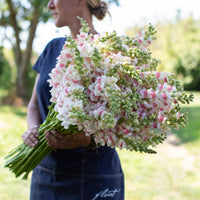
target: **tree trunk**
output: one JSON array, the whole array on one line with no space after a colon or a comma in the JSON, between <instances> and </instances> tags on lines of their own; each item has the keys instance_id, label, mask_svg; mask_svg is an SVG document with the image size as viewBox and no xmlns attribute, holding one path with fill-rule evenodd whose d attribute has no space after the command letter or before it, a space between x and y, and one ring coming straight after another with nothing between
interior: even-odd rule
<instances>
[{"instance_id":1,"label":"tree trunk","mask_svg":"<svg viewBox=\"0 0 200 200\"><path fill-rule=\"evenodd\" d=\"M29 29L29 35L25 51L23 54L23 58L22 61L18 67L17 78L17 82L16 87L17 85L16 91L18 96L22 97L23 99L27 98L26 78L26 73L29 66L32 54L32 48L33 42L35 35L37 27L39 20L39 16L37 12L37 8L35 8L35 10L33 14L33 18L31 21Z\"/></svg>"},{"instance_id":2,"label":"tree trunk","mask_svg":"<svg viewBox=\"0 0 200 200\"><path fill-rule=\"evenodd\" d=\"M22 97L24 99L26 95L26 85L24 80L25 78L25 74L23 70L22 72L22 67L20 66L18 66L17 74L16 83L16 92L17 96Z\"/></svg>"},{"instance_id":3,"label":"tree trunk","mask_svg":"<svg viewBox=\"0 0 200 200\"><path fill-rule=\"evenodd\" d=\"M26 75L28 75L28 71L32 54L32 46L36 31L37 26L40 20L46 22L50 15L50 14L42 9L46 6L48 0L39 1L37 0L27 0L30 4L30 9L28 9L26 1L14 0L4 0L6 1L2 4L5 5L0 16L0 26L5 28L12 27L14 34L10 40L12 47L14 58L15 64L17 69L16 80L16 87L15 94L23 99L27 97L31 93L27 89L27 81L28 79ZM28 40L26 41L22 38L20 36L21 33L26 31L23 26L22 22L29 22L29 31ZM23 39L23 43L26 43L26 48L22 50L21 45ZM5 40L9 39L5 35ZM13 44L13 39L15 40Z\"/></svg>"},{"instance_id":4,"label":"tree trunk","mask_svg":"<svg viewBox=\"0 0 200 200\"><path fill-rule=\"evenodd\" d=\"M20 46L21 41L19 36L20 34L20 30L17 22L16 15L16 10L14 8L13 2L11 0L7 0L8 5L10 13L10 23L13 29L14 29L15 35L16 44L14 45L13 50L14 50L15 62L17 66L20 65L20 64L22 60L22 52Z\"/></svg>"}]
</instances>

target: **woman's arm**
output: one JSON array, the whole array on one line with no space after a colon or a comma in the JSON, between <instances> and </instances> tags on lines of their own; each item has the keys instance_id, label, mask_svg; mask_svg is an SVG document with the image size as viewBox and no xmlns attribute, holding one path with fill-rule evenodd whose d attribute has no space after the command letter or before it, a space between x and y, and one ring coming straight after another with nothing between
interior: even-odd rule
<instances>
[{"instance_id":1,"label":"woman's arm","mask_svg":"<svg viewBox=\"0 0 200 200\"><path fill-rule=\"evenodd\" d=\"M22 135L22 139L24 142L26 144L31 147L33 147L37 145L38 141L38 139L37 139L39 135L38 133L38 129L39 125L41 122L40 114L38 105L37 98L36 88L38 81L40 75L38 74L36 78L32 94L31 98L28 105L27 118L28 130Z\"/></svg>"},{"instance_id":2,"label":"woman's arm","mask_svg":"<svg viewBox=\"0 0 200 200\"><path fill-rule=\"evenodd\" d=\"M36 88L39 78L40 75L38 74L36 78L32 94L31 98L28 105L27 117L28 129L30 129L37 126L38 127L41 122L40 114L39 109L38 103L37 101L37 97Z\"/></svg>"}]
</instances>

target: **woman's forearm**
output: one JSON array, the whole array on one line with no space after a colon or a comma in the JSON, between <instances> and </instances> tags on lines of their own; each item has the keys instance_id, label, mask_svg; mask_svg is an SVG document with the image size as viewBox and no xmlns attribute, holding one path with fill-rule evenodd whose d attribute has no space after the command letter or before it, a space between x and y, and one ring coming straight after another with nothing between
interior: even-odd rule
<instances>
[{"instance_id":1,"label":"woman's forearm","mask_svg":"<svg viewBox=\"0 0 200 200\"><path fill-rule=\"evenodd\" d=\"M40 114L38 105L36 104L38 103L34 104L30 102L28 106L27 117L27 119L28 129L32 129L31 128L39 126L39 125L41 122Z\"/></svg>"},{"instance_id":2,"label":"woman's forearm","mask_svg":"<svg viewBox=\"0 0 200 200\"><path fill-rule=\"evenodd\" d=\"M27 118L28 129L30 129L34 127L39 126L39 125L41 122L41 120L39 108L37 100L37 97L36 88L39 78L40 75L38 74L36 78L34 87L32 95L30 101L28 105Z\"/></svg>"}]
</instances>

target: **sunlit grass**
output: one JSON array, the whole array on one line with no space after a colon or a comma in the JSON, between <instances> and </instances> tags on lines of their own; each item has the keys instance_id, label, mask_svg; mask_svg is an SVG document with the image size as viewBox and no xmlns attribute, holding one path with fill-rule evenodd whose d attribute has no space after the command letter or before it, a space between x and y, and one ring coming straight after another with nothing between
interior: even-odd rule
<instances>
[{"instance_id":1,"label":"sunlit grass","mask_svg":"<svg viewBox=\"0 0 200 200\"><path fill-rule=\"evenodd\" d=\"M12 148L16 147L17 145L21 143L21 135L26 129L26 119L25 121L26 113L26 108L18 108L7 106L0 106L0 127L1 131L0 138L0 158L1 156L0 163L0 199L3 200L28 200L29 198L29 192L30 180L26 181L23 181L14 177L14 175L9 172L8 169L3 168L5 162L4 158Z\"/></svg>"},{"instance_id":2,"label":"sunlit grass","mask_svg":"<svg viewBox=\"0 0 200 200\"><path fill-rule=\"evenodd\" d=\"M156 155L148 155L137 153L125 151L118 151L121 159L123 168L125 175L125 182L126 200L182 200L195 200L199 198L200 194L200 177L199 173L200 167L199 162L200 156L200 152L198 152L196 147L195 155L188 151L181 145L177 147L172 146L168 144L165 144L158 146Z\"/></svg>"}]
</instances>

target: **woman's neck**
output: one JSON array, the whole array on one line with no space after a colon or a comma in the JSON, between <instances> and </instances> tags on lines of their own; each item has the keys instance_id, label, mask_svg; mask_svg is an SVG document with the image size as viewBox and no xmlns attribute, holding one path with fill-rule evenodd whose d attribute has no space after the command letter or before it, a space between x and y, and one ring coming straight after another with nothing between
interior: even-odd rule
<instances>
[{"instance_id":1,"label":"woman's neck","mask_svg":"<svg viewBox=\"0 0 200 200\"><path fill-rule=\"evenodd\" d=\"M79 19L77 17L69 26L71 33L72 38L76 38L79 33L79 32L81 28L81 24ZM90 29L90 33L95 34L97 34L97 32L94 28L92 21L92 16L85 15L85 16L81 18L85 19L83 20L86 21Z\"/></svg>"}]
</instances>

